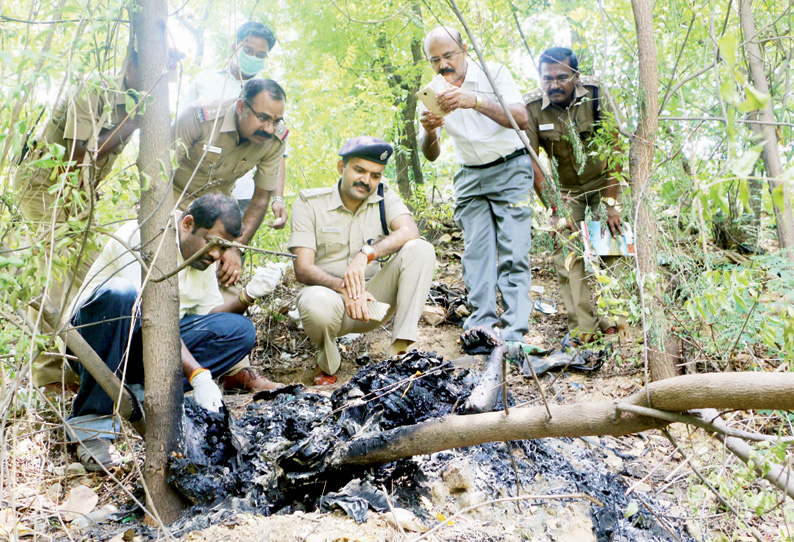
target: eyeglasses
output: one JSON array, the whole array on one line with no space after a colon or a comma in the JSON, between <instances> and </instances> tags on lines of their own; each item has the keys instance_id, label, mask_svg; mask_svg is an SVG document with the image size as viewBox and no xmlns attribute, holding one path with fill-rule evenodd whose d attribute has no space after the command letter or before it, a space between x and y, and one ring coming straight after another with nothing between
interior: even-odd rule
<instances>
[{"instance_id":1,"label":"eyeglasses","mask_svg":"<svg viewBox=\"0 0 794 542\"><path fill-rule=\"evenodd\" d=\"M550 77L546 76L542 77L541 81L544 86L550 86L556 83L559 85L564 85L570 81L575 77L575 74L565 74L554 77Z\"/></svg>"},{"instance_id":2,"label":"eyeglasses","mask_svg":"<svg viewBox=\"0 0 794 542\"><path fill-rule=\"evenodd\" d=\"M267 59L269 51L257 51L252 48L247 46L242 46L242 50L246 55L258 58L259 59Z\"/></svg>"},{"instance_id":3,"label":"eyeglasses","mask_svg":"<svg viewBox=\"0 0 794 542\"><path fill-rule=\"evenodd\" d=\"M282 118L274 118L264 113L259 113L253 109L253 108L246 100L242 100L245 104L255 116L257 120L267 126L269 125L274 131L279 132L283 130L286 126L285 120Z\"/></svg>"},{"instance_id":4,"label":"eyeglasses","mask_svg":"<svg viewBox=\"0 0 794 542\"><path fill-rule=\"evenodd\" d=\"M431 65L436 65L440 63L442 59L448 61L457 55L464 53L462 50L455 52L450 52L446 53L440 57L432 57L428 59Z\"/></svg>"}]
</instances>

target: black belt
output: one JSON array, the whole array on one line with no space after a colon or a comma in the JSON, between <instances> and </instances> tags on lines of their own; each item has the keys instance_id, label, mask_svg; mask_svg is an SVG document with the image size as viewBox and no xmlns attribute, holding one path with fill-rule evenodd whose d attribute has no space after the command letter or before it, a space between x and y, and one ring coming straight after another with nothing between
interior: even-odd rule
<instances>
[{"instance_id":1,"label":"black belt","mask_svg":"<svg viewBox=\"0 0 794 542\"><path fill-rule=\"evenodd\" d=\"M475 169L483 169L495 166L509 161L520 156L528 154L527 148L520 148L506 156L497 159L493 161L486 164L478 165L465 165L464 167Z\"/></svg>"}]
</instances>

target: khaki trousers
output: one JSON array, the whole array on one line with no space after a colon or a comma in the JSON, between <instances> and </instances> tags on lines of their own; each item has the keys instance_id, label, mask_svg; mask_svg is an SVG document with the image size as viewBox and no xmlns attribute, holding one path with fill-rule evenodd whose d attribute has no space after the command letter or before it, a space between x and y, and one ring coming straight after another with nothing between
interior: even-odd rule
<instances>
[{"instance_id":1,"label":"khaki trousers","mask_svg":"<svg viewBox=\"0 0 794 542\"><path fill-rule=\"evenodd\" d=\"M568 328L571 333L593 333L598 325L602 332L617 324L605 316L598 317L591 301L591 292L589 278L585 270L584 261L581 256L576 256L569 270L565 268L566 255L562 249L562 244L558 238L553 255L553 259L557 273L560 287L560 293L567 312ZM570 195L571 199L563 200L563 205L569 210L573 222L578 226L585 218L586 209L590 207L597 212L601 198L601 192L597 190L576 196ZM600 259L609 272L620 275L623 267L623 258L611 256ZM567 227L561 231L561 240L567 240L573 234ZM627 326L625 321L618 322L623 327Z\"/></svg>"},{"instance_id":2,"label":"khaki trousers","mask_svg":"<svg viewBox=\"0 0 794 542\"><path fill-rule=\"evenodd\" d=\"M29 222L29 227L32 231L41 230L49 225L52 219L53 208L56 202L56 194L50 194L40 177L49 174L47 170L42 170L29 181L21 176L15 180L19 203L19 209ZM69 364L64 362L65 347L59 339L56 343L60 352L40 352L33 361L31 371L34 385L41 386L57 383L71 384L79 382L79 377L71 369ZM49 285L48 297L61 312L68 310L72 299L77 293L85 278L94 258L94 254L86 253L79 268L66 270L66 280L58 281L53 277ZM38 311L29 308L28 316L33 323L39 319ZM66 221L67 213L63 209L56 219L56 225ZM45 260L41 264L48 267L49 262ZM65 297L68 289L69 296Z\"/></svg>"},{"instance_id":3,"label":"khaki trousers","mask_svg":"<svg viewBox=\"0 0 794 542\"><path fill-rule=\"evenodd\" d=\"M418 324L430 287L435 266L435 252L432 244L420 239L416 239L406 243L398 253L374 276L367 283L366 288L378 301L389 304L390 308L383 320L366 322L353 320L346 313L342 295L331 289L321 286L309 286L302 289L297 298L297 305L304 330L319 350L317 363L320 369L328 374L336 374L342 361L336 343L336 338L341 335L370 331L379 328L393 316L392 342L397 340L416 341Z\"/></svg>"}]
</instances>

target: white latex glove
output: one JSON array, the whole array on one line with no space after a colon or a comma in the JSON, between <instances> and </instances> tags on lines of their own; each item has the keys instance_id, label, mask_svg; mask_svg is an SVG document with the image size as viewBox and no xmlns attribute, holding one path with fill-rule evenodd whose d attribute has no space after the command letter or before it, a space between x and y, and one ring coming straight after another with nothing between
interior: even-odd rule
<instances>
[{"instance_id":1,"label":"white latex glove","mask_svg":"<svg viewBox=\"0 0 794 542\"><path fill-rule=\"evenodd\" d=\"M222 393L218 386L214 381L209 371L202 371L194 376L190 383L194 391L194 397L197 403L208 410L214 412L218 412L223 405L222 398Z\"/></svg>"},{"instance_id":2,"label":"white latex glove","mask_svg":"<svg viewBox=\"0 0 794 542\"><path fill-rule=\"evenodd\" d=\"M283 264L274 264L270 263L263 267L257 267L252 278L247 285L245 289L248 296L256 299L273 292L280 280L282 275Z\"/></svg>"}]
</instances>

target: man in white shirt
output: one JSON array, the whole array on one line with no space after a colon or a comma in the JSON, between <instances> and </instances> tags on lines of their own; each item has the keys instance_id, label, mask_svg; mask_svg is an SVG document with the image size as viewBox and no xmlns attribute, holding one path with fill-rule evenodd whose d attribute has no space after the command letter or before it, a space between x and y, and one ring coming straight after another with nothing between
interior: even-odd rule
<instances>
[{"instance_id":1,"label":"man in white shirt","mask_svg":"<svg viewBox=\"0 0 794 542\"><path fill-rule=\"evenodd\" d=\"M231 46L231 56L226 67L219 70L205 70L194 76L189 85L186 103L180 105L183 110L192 103L198 100L216 107L230 99L240 97L244 83L252 78L261 78L260 74L265 68L266 58L276 43L276 37L272 29L259 22L249 21L237 28L236 40ZM284 155L279 169L277 184L273 192L271 207L275 220L269 225L275 229L283 229L287 222L288 212L283 199L285 180L285 160L288 155L288 150L285 146ZM238 200L244 213L254 192L253 171L237 180L232 193Z\"/></svg>"},{"instance_id":2,"label":"man in white shirt","mask_svg":"<svg viewBox=\"0 0 794 542\"><path fill-rule=\"evenodd\" d=\"M222 405L222 393L212 378L222 375L249 353L255 343L256 335L253 323L242 314L257 298L272 292L281 276L281 270L274 267L260 270L235 300L224 302L215 275L215 264L225 249L216 244L178 272L183 381L185 391L193 389L197 404L217 412ZM138 252L141 244L138 222L132 220L117 230L89 271L86 282L75 303L76 310L71 323L107 365L128 385L143 383L143 363L141 351L141 325L138 299L142 281ZM116 466L118 461L110 444L116 433L116 420L112 417L114 401L79 362L71 362L74 370L80 375L81 385L73 404L73 414L67 423L67 433L72 440L79 441L78 456L89 471ZM185 213L174 212L179 266L203 249L211 239L220 238L230 241L238 236L242 227L241 215L235 199L218 193L211 193L196 199Z\"/></svg>"},{"instance_id":3,"label":"man in white shirt","mask_svg":"<svg viewBox=\"0 0 794 542\"><path fill-rule=\"evenodd\" d=\"M531 307L529 303L531 228L530 188L533 183L533 167L531 159L510 122L482 68L468 58L467 47L458 31L448 27L437 27L425 37L424 50L431 67L454 87L438 94L438 103L445 116L438 116L425 109L421 114L420 145L425 158L433 162L440 154L440 130L445 130L452 138L456 160L461 166L454 179L456 203L454 217L464 233L463 275L472 312L463 325L465 329L481 326L492 329L501 323L501 339L520 342L527 331ZM528 119L522 96L508 70L500 64L489 62L488 67L495 80L495 87L506 103L519 128L525 129ZM500 319L497 315L497 288L501 292L504 311Z\"/></svg>"}]
</instances>

